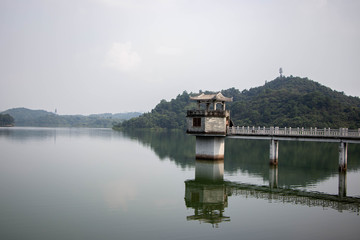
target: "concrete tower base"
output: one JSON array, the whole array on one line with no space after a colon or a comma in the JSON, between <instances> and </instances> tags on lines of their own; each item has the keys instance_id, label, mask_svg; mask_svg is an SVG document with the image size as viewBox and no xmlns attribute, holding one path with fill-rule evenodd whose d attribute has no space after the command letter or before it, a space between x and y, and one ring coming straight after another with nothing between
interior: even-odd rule
<instances>
[{"instance_id":1,"label":"concrete tower base","mask_svg":"<svg viewBox=\"0 0 360 240\"><path fill-rule=\"evenodd\" d=\"M225 137L219 136L221 137L209 136L196 136L196 159L218 160L223 159L224 159L224 155Z\"/></svg>"}]
</instances>

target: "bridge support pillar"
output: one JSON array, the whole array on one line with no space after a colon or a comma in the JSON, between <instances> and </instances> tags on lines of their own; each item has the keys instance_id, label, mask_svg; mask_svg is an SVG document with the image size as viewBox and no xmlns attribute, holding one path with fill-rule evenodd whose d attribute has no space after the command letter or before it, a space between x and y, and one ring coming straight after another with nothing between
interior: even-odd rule
<instances>
[{"instance_id":1,"label":"bridge support pillar","mask_svg":"<svg viewBox=\"0 0 360 240\"><path fill-rule=\"evenodd\" d=\"M345 172L347 168L347 153L348 143L346 142L340 142L339 147L339 171L341 172Z\"/></svg>"},{"instance_id":2,"label":"bridge support pillar","mask_svg":"<svg viewBox=\"0 0 360 240\"><path fill-rule=\"evenodd\" d=\"M277 165L278 163L278 140L271 139L270 142L270 165Z\"/></svg>"},{"instance_id":3,"label":"bridge support pillar","mask_svg":"<svg viewBox=\"0 0 360 240\"><path fill-rule=\"evenodd\" d=\"M213 136L196 136L196 159L204 159L217 160L224 159L224 155L225 137L221 136L217 137Z\"/></svg>"}]
</instances>

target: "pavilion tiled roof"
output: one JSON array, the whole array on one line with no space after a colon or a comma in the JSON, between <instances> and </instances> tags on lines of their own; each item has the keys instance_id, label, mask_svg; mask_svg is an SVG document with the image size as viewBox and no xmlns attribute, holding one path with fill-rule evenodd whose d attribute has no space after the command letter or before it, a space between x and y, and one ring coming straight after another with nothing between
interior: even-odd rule
<instances>
[{"instance_id":1,"label":"pavilion tiled roof","mask_svg":"<svg viewBox=\"0 0 360 240\"><path fill-rule=\"evenodd\" d=\"M219 92L216 94L205 94L203 93L197 96L191 97L189 98L192 100L194 100L202 102L210 102L208 101L215 102L232 102L233 100L233 98L229 98L224 96Z\"/></svg>"}]
</instances>

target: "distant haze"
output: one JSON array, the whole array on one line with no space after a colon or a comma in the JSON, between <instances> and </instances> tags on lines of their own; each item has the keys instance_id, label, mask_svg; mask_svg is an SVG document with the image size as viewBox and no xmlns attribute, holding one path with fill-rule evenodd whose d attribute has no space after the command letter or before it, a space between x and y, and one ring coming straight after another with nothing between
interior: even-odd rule
<instances>
[{"instance_id":1,"label":"distant haze","mask_svg":"<svg viewBox=\"0 0 360 240\"><path fill-rule=\"evenodd\" d=\"M234 87L241 90L262 85L278 76L280 66L284 75L306 77L338 91L344 91L346 95L360 96L360 0L285 0L281 1L261 0L248 1L146 0L0 0L0 111L16 107L22 107L52 111L57 110L59 114L85 114L111 112L149 111L162 99L171 100L183 91L194 92L201 90L219 90Z\"/></svg>"}]
</instances>

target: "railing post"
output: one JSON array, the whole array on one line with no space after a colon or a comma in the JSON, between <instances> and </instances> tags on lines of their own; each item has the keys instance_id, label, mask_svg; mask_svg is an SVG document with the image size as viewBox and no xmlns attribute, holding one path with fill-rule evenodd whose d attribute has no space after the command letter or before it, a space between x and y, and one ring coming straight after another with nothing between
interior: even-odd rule
<instances>
[{"instance_id":1,"label":"railing post","mask_svg":"<svg viewBox=\"0 0 360 240\"><path fill-rule=\"evenodd\" d=\"M291 127L289 127L289 135L293 134L292 133Z\"/></svg>"}]
</instances>

